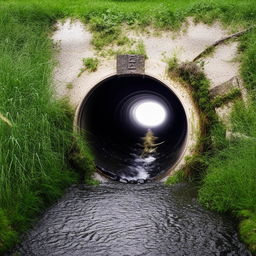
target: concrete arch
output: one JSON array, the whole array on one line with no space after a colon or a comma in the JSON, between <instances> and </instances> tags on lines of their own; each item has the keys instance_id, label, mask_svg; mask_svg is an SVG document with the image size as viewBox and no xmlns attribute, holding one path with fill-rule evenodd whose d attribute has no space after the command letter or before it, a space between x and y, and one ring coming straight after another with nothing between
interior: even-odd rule
<instances>
[{"instance_id":1,"label":"concrete arch","mask_svg":"<svg viewBox=\"0 0 256 256\"><path fill-rule=\"evenodd\" d=\"M187 132L185 142L181 153L178 158L172 166L164 174L160 175L155 179L163 181L168 177L180 169L185 162L185 158L193 153L196 145L197 139L200 129L200 125L199 116L193 100L190 95L188 90L184 86L179 83L173 81L166 76L160 76L156 74L148 72L144 74L139 74L135 75L149 78L157 81L166 87L174 93L181 103L184 109L186 115L187 121ZM82 101L80 103L77 108L74 121L74 126L77 128L79 120L83 106L90 95L94 92L96 88L100 86L108 80L118 76L116 72L97 78L93 84L89 85L87 84ZM102 176L102 172L98 170L95 176L97 179L101 180L105 175Z\"/></svg>"}]
</instances>

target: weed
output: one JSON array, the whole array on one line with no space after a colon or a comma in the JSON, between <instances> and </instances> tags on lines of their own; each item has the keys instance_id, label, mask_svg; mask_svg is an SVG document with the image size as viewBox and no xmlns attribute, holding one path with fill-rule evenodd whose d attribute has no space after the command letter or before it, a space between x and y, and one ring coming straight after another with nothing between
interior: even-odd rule
<instances>
[{"instance_id":1,"label":"weed","mask_svg":"<svg viewBox=\"0 0 256 256\"><path fill-rule=\"evenodd\" d=\"M240 233L244 242L248 244L251 251L256 252L256 213L255 211L247 210L243 210L238 213L239 217L242 218L242 219L239 226Z\"/></svg>"},{"instance_id":2,"label":"weed","mask_svg":"<svg viewBox=\"0 0 256 256\"><path fill-rule=\"evenodd\" d=\"M256 120L255 116L256 110L256 106L253 104L248 105L250 106L245 107L244 103L240 101L238 101L234 106L233 112L231 114L232 131L246 135L246 136L256 138Z\"/></svg>"},{"instance_id":3,"label":"weed","mask_svg":"<svg viewBox=\"0 0 256 256\"><path fill-rule=\"evenodd\" d=\"M93 184L93 185L97 184L97 182L93 180L92 175L96 169L96 168L93 155L90 149L88 144L87 144L85 139L86 137L87 136L83 135L81 130L80 134L75 134L75 143L70 153L69 158L74 168L79 172L81 181L87 184L88 185Z\"/></svg>"},{"instance_id":4,"label":"weed","mask_svg":"<svg viewBox=\"0 0 256 256\"><path fill-rule=\"evenodd\" d=\"M166 59L166 61L168 66L168 70L169 74L170 72L174 72L178 67L179 63L178 65L178 60L176 56L171 57L173 58Z\"/></svg>"},{"instance_id":5,"label":"weed","mask_svg":"<svg viewBox=\"0 0 256 256\"><path fill-rule=\"evenodd\" d=\"M147 56L145 46L143 42L143 40L140 40L137 45L137 48L135 54L137 54L144 55L147 59Z\"/></svg>"},{"instance_id":6,"label":"weed","mask_svg":"<svg viewBox=\"0 0 256 256\"><path fill-rule=\"evenodd\" d=\"M14 244L15 241L16 243L17 237L17 233L11 228L11 224L7 215L4 211L0 209L0 248L1 248L0 252L8 248Z\"/></svg>"},{"instance_id":7,"label":"weed","mask_svg":"<svg viewBox=\"0 0 256 256\"><path fill-rule=\"evenodd\" d=\"M94 72L96 71L98 67L99 61L97 58L84 58L83 61L84 68L80 69L80 74L79 72L78 77L80 77L84 71L88 70L88 72Z\"/></svg>"},{"instance_id":8,"label":"weed","mask_svg":"<svg viewBox=\"0 0 256 256\"><path fill-rule=\"evenodd\" d=\"M254 143L249 140L240 139L238 139L220 152L216 153L214 157L210 159L209 163L208 172L203 181L203 185L199 192L200 201L212 209L223 212L226 211L233 211L233 212L244 209L254 209L256 201L255 200L256 196L255 183L255 167L254 167L256 151L255 150L255 141ZM220 193L216 193L216 188L222 192Z\"/></svg>"},{"instance_id":9,"label":"weed","mask_svg":"<svg viewBox=\"0 0 256 256\"><path fill-rule=\"evenodd\" d=\"M121 30L120 29L119 24L115 18L116 16L111 16L111 12L107 12L107 15L92 17L89 19L90 29L93 33L92 45L97 49L95 50L101 50L104 48L103 47L107 46L112 43L116 40L120 39Z\"/></svg>"},{"instance_id":10,"label":"weed","mask_svg":"<svg viewBox=\"0 0 256 256\"><path fill-rule=\"evenodd\" d=\"M240 89L232 89L230 92L222 96L218 96L213 99L212 102L213 106L216 108L221 106L241 96L241 92Z\"/></svg>"},{"instance_id":11,"label":"weed","mask_svg":"<svg viewBox=\"0 0 256 256\"><path fill-rule=\"evenodd\" d=\"M66 88L69 90L73 89L73 84L71 83L67 83Z\"/></svg>"},{"instance_id":12,"label":"weed","mask_svg":"<svg viewBox=\"0 0 256 256\"><path fill-rule=\"evenodd\" d=\"M195 63L182 63L175 71L175 73L191 86L193 96L201 111L201 116L204 121L205 125L207 125L207 131L209 127L209 124L214 125L218 122L218 119L213 107L211 103L209 92L209 82L206 78L204 74L200 69Z\"/></svg>"},{"instance_id":13,"label":"weed","mask_svg":"<svg viewBox=\"0 0 256 256\"><path fill-rule=\"evenodd\" d=\"M84 61L83 62L86 69L87 70L90 72L94 72L96 71L98 67L99 61L97 58L86 58L82 60Z\"/></svg>"},{"instance_id":14,"label":"weed","mask_svg":"<svg viewBox=\"0 0 256 256\"><path fill-rule=\"evenodd\" d=\"M251 95L255 100L256 96L256 75L255 70L256 60L255 56L256 48L255 39L256 41L256 33L253 33L249 36L244 36L242 40L243 49L242 64L241 72L246 85L250 92Z\"/></svg>"},{"instance_id":15,"label":"weed","mask_svg":"<svg viewBox=\"0 0 256 256\"><path fill-rule=\"evenodd\" d=\"M124 36L119 38L118 38L116 42L117 45L120 46L126 45L130 45L131 41L128 37Z\"/></svg>"},{"instance_id":16,"label":"weed","mask_svg":"<svg viewBox=\"0 0 256 256\"><path fill-rule=\"evenodd\" d=\"M51 87L51 76L53 68L52 55L52 42L47 36L53 23L53 15L49 15L39 8L25 7L8 10L1 6L0 17L0 64L1 68L0 73L0 112L3 116L0 121L0 226L0 253L10 248L18 239L18 235L28 229L32 224L36 214L62 195L66 187L77 180L76 174L71 172L66 157L72 143L72 131L73 113L65 101L53 101Z\"/></svg>"},{"instance_id":17,"label":"weed","mask_svg":"<svg viewBox=\"0 0 256 256\"><path fill-rule=\"evenodd\" d=\"M100 32L94 32L93 34L93 38L91 42L95 49L99 51L103 49L103 47L105 47L111 44L116 40L118 39L121 32L120 28L116 27L112 27L114 28L107 29L105 32L104 30Z\"/></svg>"},{"instance_id":18,"label":"weed","mask_svg":"<svg viewBox=\"0 0 256 256\"><path fill-rule=\"evenodd\" d=\"M132 41L133 45L133 47L130 46L132 45L127 46L127 45L116 50L111 48L101 52L101 56L105 57L110 56L112 56L120 54L131 54L144 55L147 60L146 49L145 51L145 46L142 40L137 41L133 40L129 40L129 45Z\"/></svg>"},{"instance_id":19,"label":"weed","mask_svg":"<svg viewBox=\"0 0 256 256\"><path fill-rule=\"evenodd\" d=\"M86 70L88 70L90 72L94 72L96 71L98 67L99 61L97 58L84 58L83 61L84 68L81 69L79 75L78 73L78 77L80 77L82 73Z\"/></svg>"},{"instance_id":20,"label":"weed","mask_svg":"<svg viewBox=\"0 0 256 256\"><path fill-rule=\"evenodd\" d=\"M178 171L173 175L168 177L167 181L165 183L166 185L170 185L182 182L186 179L184 176L184 172L182 171Z\"/></svg>"},{"instance_id":21,"label":"weed","mask_svg":"<svg viewBox=\"0 0 256 256\"><path fill-rule=\"evenodd\" d=\"M169 64L168 70L170 75L180 78L186 83L189 89L192 93L192 95L200 113L201 121L201 133L199 137L199 141L196 147L194 154L186 159L186 163L182 170L185 179L200 180L205 173L208 166L208 157L212 154L214 150L220 149L225 143L220 143L219 140L225 140L225 132L223 125L219 122L212 103L210 99L209 90L209 82L200 68L194 63L183 63L179 65L177 60L174 56ZM217 133L221 138L215 139Z\"/></svg>"}]
</instances>

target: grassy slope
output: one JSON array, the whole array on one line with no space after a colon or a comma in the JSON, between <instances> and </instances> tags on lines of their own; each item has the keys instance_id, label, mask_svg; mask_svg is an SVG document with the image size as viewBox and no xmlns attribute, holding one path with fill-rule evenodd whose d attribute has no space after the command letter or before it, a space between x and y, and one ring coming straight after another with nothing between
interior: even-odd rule
<instances>
[{"instance_id":1,"label":"grassy slope","mask_svg":"<svg viewBox=\"0 0 256 256\"><path fill-rule=\"evenodd\" d=\"M248 26L255 23L256 17L255 0L219 0L205 1L197 0L167 1L153 0L149 1L135 0L126 1L116 0L109 1L97 0L54 0L20 0L0 1L0 99L0 112L13 123L13 127L0 120L0 248L5 249L17 240L17 234L27 228L31 217L60 194L61 189L73 180L73 175L69 172L65 162L65 153L71 143L71 122L67 108L63 108L60 103L56 103L51 100L52 93L49 89L51 84L52 60L51 43L47 36L51 26L56 19L70 16L79 17L92 24L95 30L108 29L109 33L113 32L112 28L124 22L141 26L154 23L159 28L175 29L179 26L186 16L194 15L199 19L208 22L219 19L228 24ZM242 213L251 220L255 217L254 213L255 197L255 184L253 180L255 169L252 161L255 156L254 141L239 140L228 145L225 149L210 160L209 172L204 181L200 196L202 202L213 209L223 211L227 210L238 211L245 209L250 209L249 213ZM256 62L256 47L255 42L256 34L251 33L243 42L241 47L244 53L242 72L248 87L252 92L256 86L256 73L254 69ZM250 121L245 108L239 108L234 114L235 130L248 134L250 125L255 125L255 109L252 103ZM247 238L253 224L246 222L241 229L244 239L251 243ZM242 124L251 124L246 127Z\"/></svg>"},{"instance_id":2,"label":"grassy slope","mask_svg":"<svg viewBox=\"0 0 256 256\"><path fill-rule=\"evenodd\" d=\"M69 172L65 160L65 154L72 143L71 131L72 127L71 113L64 103L52 101L50 88L52 67L53 69L51 43L46 34L55 20L39 9L13 10L1 8L0 15L0 93L0 113L10 120L12 126L0 120L0 251L10 246L17 238L17 234L25 230L31 222L31 217L42 208L61 195L62 189L74 181L74 174Z\"/></svg>"},{"instance_id":3,"label":"grassy slope","mask_svg":"<svg viewBox=\"0 0 256 256\"><path fill-rule=\"evenodd\" d=\"M199 194L200 201L209 208L215 210L222 212L230 211L241 219L239 227L242 239L247 243L252 251L256 253L256 168L255 164L256 160L256 106L255 102L256 92L256 73L255 69L256 63L256 33L254 32L249 35L244 36L241 40L240 49L242 52L241 62L242 60L241 73L250 95L250 100L246 108L243 103L239 102L236 104L231 117L232 129L234 132L247 136L238 138L228 143L226 147L221 151L216 153L213 157L209 159L210 163Z\"/></svg>"}]
</instances>

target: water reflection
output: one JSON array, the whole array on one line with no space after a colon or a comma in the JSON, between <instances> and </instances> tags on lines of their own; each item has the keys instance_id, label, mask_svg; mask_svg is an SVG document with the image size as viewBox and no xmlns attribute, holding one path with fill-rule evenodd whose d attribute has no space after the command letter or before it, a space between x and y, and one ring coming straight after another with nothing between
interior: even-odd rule
<instances>
[{"instance_id":1,"label":"water reflection","mask_svg":"<svg viewBox=\"0 0 256 256\"><path fill-rule=\"evenodd\" d=\"M165 256L169 255L180 256L195 256L228 255L247 256L252 255L239 240L232 220L228 218L206 210L199 205L196 200L196 189L189 185L183 184L167 187L161 184L149 183L141 185L114 183L111 183L95 187L77 186L72 187L63 199L46 212L34 229L25 237L18 250L23 255L34 255L39 256L52 255L57 256L61 255L66 256L108 256L140 256L144 255L155 256Z\"/></svg>"}]
</instances>

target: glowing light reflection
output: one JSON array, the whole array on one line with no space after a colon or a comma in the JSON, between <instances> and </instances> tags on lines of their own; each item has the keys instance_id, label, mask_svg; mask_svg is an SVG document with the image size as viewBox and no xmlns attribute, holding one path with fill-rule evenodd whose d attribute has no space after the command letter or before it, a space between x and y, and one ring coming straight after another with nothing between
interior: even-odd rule
<instances>
[{"instance_id":1,"label":"glowing light reflection","mask_svg":"<svg viewBox=\"0 0 256 256\"><path fill-rule=\"evenodd\" d=\"M141 103L137 103L137 104L134 109L134 117L137 122L141 125L147 127L155 127L160 125L165 121L166 117L166 111L163 105L158 103L159 102L151 101L145 101Z\"/></svg>"}]
</instances>

